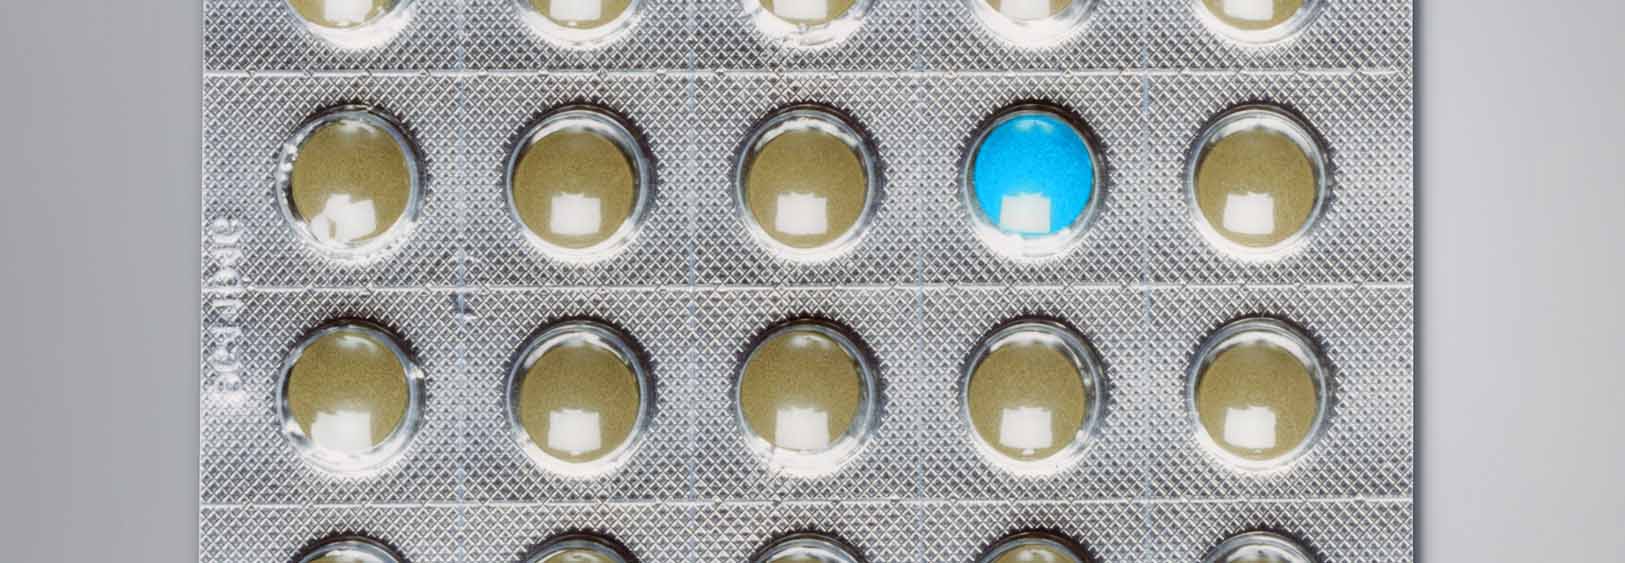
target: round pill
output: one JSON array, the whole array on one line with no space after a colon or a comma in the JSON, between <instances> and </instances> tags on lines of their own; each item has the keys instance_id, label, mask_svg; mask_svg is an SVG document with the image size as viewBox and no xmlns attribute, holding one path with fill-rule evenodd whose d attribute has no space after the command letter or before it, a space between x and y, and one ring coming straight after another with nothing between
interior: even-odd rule
<instances>
[{"instance_id":1,"label":"round pill","mask_svg":"<svg viewBox=\"0 0 1625 563\"><path fill-rule=\"evenodd\" d=\"M1287 324L1272 319L1254 318L1234 322L1220 329L1204 343L1191 372L1190 397L1198 421L1201 443L1219 456L1246 468L1265 468L1287 462L1304 451L1318 432L1325 410L1325 382L1318 352L1309 339Z\"/></svg>"},{"instance_id":2,"label":"round pill","mask_svg":"<svg viewBox=\"0 0 1625 563\"><path fill-rule=\"evenodd\" d=\"M557 25L577 29L596 29L609 24L625 13L631 4L631 0L527 0L533 9Z\"/></svg>"},{"instance_id":3,"label":"round pill","mask_svg":"<svg viewBox=\"0 0 1625 563\"><path fill-rule=\"evenodd\" d=\"M1309 551L1296 541L1281 535L1269 532L1248 532L1230 538L1211 549L1204 559L1204 563L1318 563Z\"/></svg>"},{"instance_id":4,"label":"round pill","mask_svg":"<svg viewBox=\"0 0 1625 563\"><path fill-rule=\"evenodd\" d=\"M1075 548L1071 541L1042 532L1026 532L1013 535L997 542L979 559L979 563L1087 563L1088 559Z\"/></svg>"},{"instance_id":5,"label":"round pill","mask_svg":"<svg viewBox=\"0 0 1625 563\"><path fill-rule=\"evenodd\" d=\"M838 540L816 533L800 533L780 539L760 552L751 559L751 563L857 563L861 561L854 553Z\"/></svg>"},{"instance_id":6,"label":"round pill","mask_svg":"<svg viewBox=\"0 0 1625 563\"><path fill-rule=\"evenodd\" d=\"M1056 16L1060 14L1073 4L1073 0L981 0L1001 16L1013 21L1023 22L1042 21Z\"/></svg>"},{"instance_id":7,"label":"round pill","mask_svg":"<svg viewBox=\"0 0 1625 563\"><path fill-rule=\"evenodd\" d=\"M421 399L416 364L390 334L371 324L359 322L343 322L328 325L312 333L291 354L286 362L280 393L285 426L296 446L320 464L338 470L353 470L371 466L401 449L416 425L417 404Z\"/></svg>"},{"instance_id":8,"label":"round pill","mask_svg":"<svg viewBox=\"0 0 1625 563\"><path fill-rule=\"evenodd\" d=\"M1271 108L1249 107L1220 116L1202 137L1188 174L1190 198L1194 203L1199 230L1216 246L1241 255L1264 256L1286 249L1303 238L1319 212L1324 198L1324 156L1311 134L1292 117Z\"/></svg>"},{"instance_id":9,"label":"round pill","mask_svg":"<svg viewBox=\"0 0 1625 563\"><path fill-rule=\"evenodd\" d=\"M1239 42L1254 44L1268 44L1288 38L1306 27L1318 14L1323 3L1321 0L1190 0L1198 16L1208 28L1217 33Z\"/></svg>"},{"instance_id":10,"label":"round pill","mask_svg":"<svg viewBox=\"0 0 1625 563\"><path fill-rule=\"evenodd\" d=\"M602 258L622 247L638 226L645 206L649 175L647 154L626 127L611 115L595 109L580 107L553 112L532 128L510 159L509 190L511 209L535 244L559 258Z\"/></svg>"},{"instance_id":11,"label":"round pill","mask_svg":"<svg viewBox=\"0 0 1625 563\"><path fill-rule=\"evenodd\" d=\"M547 329L528 342L510 378L511 415L521 447L546 468L571 475L605 471L626 455L646 422L652 391L647 370L625 336L609 326L589 321L569 321Z\"/></svg>"},{"instance_id":12,"label":"round pill","mask_svg":"<svg viewBox=\"0 0 1625 563\"><path fill-rule=\"evenodd\" d=\"M828 24L844 16L855 4L855 0L761 0L761 7L776 17L787 22L804 26L816 26Z\"/></svg>"},{"instance_id":13,"label":"round pill","mask_svg":"<svg viewBox=\"0 0 1625 563\"><path fill-rule=\"evenodd\" d=\"M1040 256L1054 253L1081 233L1099 196L1100 164L1089 138L1064 115L1047 107L1026 105L1005 110L980 132L967 162L964 193L981 236L998 249L1020 256Z\"/></svg>"},{"instance_id":14,"label":"round pill","mask_svg":"<svg viewBox=\"0 0 1625 563\"><path fill-rule=\"evenodd\" d=\"M1098 417L1096 402L1099 386L1099 364L1093 353L1076 334L1058 324L1036 321L1012 323L994 332L978 346L964 385L964 410L979 446L1001 462L1032 463L1061 458L1063 453L1076 451L1088 437L1090 427Z\"/></svg>"},{"instance_id":15,"label":"round pill","mask_svg":"<svg viewBox=\"0 0 1625 563\"><path fill-rule=\"evenodd\" d=\"M373 540L361 537L348 536L324 542L295 560L298 563L400 563L401 559L396 556L393 550Z\"/></svg>"},{"instance_id":16,"label":"round pill","mask_svg":"<svg viewBox=\"0 0 1625 563\"><path fill-rule=\"evenodd\" d=\"M752 134L740 163L737 179L746 219L757 239L793 258L813 258L838 252L855 239L871 214L876 192L872 152L857 131L841 118L820 109L797 107L768 117Z\"/></svg>"},{"instance_id":17,"label":"round pill","mask_svg":"<svg viewBox=\"0 0 1625 563\"><path fill-rule=\"evenodd\" d=\"M549 541L535 550L525 559L523 563L628 563L633 560L626 550L617 543L607 538L589 534L569 534Z\"/></svg>"},{"instance_id":18,"label":"round pill","mask_svg":"<svg viewBox=\"0 0 1625 563\"><path fill-rule=\"evenodd\" d=\"M876 391L872 365L844 330L820 321L798 321L775 328L749 351L738 377L735 392L739 418L747 434L761 451L795 471L818 473L834 470L851 455L866 436L873 414Z\"/></svg>"},{"instance_id":19,"label":"round pill","mask_svg":"<svg viewBox=\"0 0 1625 563\"><path fill-rule=\"evenodd\" d=\"M1240 30L1259 30L1272 28L1284 24L1304 8L1305 0L1201 0L1207 11L1224 24Z\"/></svg>"},{"instance_id":20,"label":"round pill","mask_svg":"<svg viewBox=\"0 0 1625 563\"><path fill-rule=\"evenodd\" d=\"M310 24L329 29L352 29L372 23L387 14L397 6L398 0L287 0L299 17Z\"/></svg>"},{"instance_id":21,"label":"round pill","mask_svg":"<svg viewBox=\"0 0 1625 563\"><path fill-rule=\"evenodd\" d=\"M359 106L349 106L321 114L301 127L285 152L285 212L295 229L308 240L325 249L341 252L355 252L387 241L413 220L420 195L416 151L391 118Z\"/></svg>"}]
</instances>

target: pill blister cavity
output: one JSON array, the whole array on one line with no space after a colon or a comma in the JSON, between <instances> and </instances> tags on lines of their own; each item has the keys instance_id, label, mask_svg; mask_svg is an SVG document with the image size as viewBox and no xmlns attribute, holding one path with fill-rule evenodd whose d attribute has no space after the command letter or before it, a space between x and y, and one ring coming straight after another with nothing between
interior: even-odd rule
<instances>
[{"instance_id":1,"label":"pill blister cavity","mask_svg":"<svg viewBox=\"0 0 1625 563\"><path fill-rule=\"evenodd\" d=\"M1086 563L1090 561L1070 539L1044 532L1021 532L997 541L983 554L977 563Z\"/></svg>"},{"instance_id":2,"label":"pill blister cavity","mask_svg":"<svg viewBox=\"0 0 1625 563\"><path fill-rule=\"evenodd\" d=\"M1280 109L1264 106L1248 106L1220 115L1199 137L1195 151L1187 163L1186 183L1187 199L1196 228L1212 246L1242 260L1269 260L1281 258L1307 243L1327 197L1327 170L1325 153L1316 137L1296 118Z\"/></svg>"},{"instance_id":3,"label":"pill blister cavity","mask_svg":"<svg viewBox=\"0 0 1625 563\"><path fill-rule=\"evenodd\" d=\"M801 533L778 539L751 558L750 563L863 563L857 554L838 539L818 533Z\"/></svg>"},{"instance_id":4,"label":"pill blister cavity","mask_svg":"<svg viewBox=\"0 0 1625 563\"><path fill-rule=\"evenodd\" d=\"M1210 30L1234 41L1245 44L1270 44L1292 37L1309 25L1321 9L1322 0L1191 0L1198 16Z\"/></svg>"},{"instance_id":5,"label":"pill blister cavity","mask_svg":"<svg viewBox=\"0 0 1625 563\"><path fill-rule=\"evenodd\" d=\"M1079 458L1102 420L1101 396L1102 365L1092 349L1077 333L1058 323L1036 320L1026 320L1007 324L987 336L973 352L962 381L962 410L977 449L995 464L1018 473L1052 473L1065 469Z\"/></svg>"},{"instance_id":6,"label":"pill blister cavity","mask_svg":"<svg viewBox=\"0 0 1625 563\"><path fill-rule=\"evenodd\" d=\"M293 230L306 242L336 257L351 258L369 255L404 237L415 223L423 195L417 149L393 118L376 109L359 106L344 106L319 114L300 127L284 147L279 177L284 214Z\"/></svg>"},{"instance_id":7,"label":"pill blister cavity","mask_svg":"<svg viewBox=\"0 0 1625 563\"><path fill-rule=\"evenodd\" d=\"M788 474L813 477L832 473L857 454L866 442L877 417L878 386L873 362L843 327L821 321L807 320L787 323L770 331L752 347L743 362L735 382L736 413L748 444L775 468Z\"/></svg>"},{"instance_id":8,"label":"pill blister cavity","mask_svg":"<svg viewBox=\"0 0 1625 563\"><path fill-rule=\"evenodd\" d=\"M1203 563L1318 563L1308 549L1291 538L1271 532L1247 532L1227 539L1211 549L1205 558Z\"/></svg>"},{"instance_id":9,"label":"pill blister cavity","mask_svg":"<svg viewBox=\"0 0 1625 563\"><path fill-rule=\"evenodd\" d=\"M607 325L592 321L571 321L555 325L534 336L522 349L511 372L508 385L510 423L519 448L544 469L572 477L591 477L611 471L626 461L647 429L654 398L650 372L627 335Z\"/></svg>"},{"instance_id":10,"label":"pill blister cavity","mask_svg":"<svg viewBox=\"0 0 1625 563\"><path fill-rule=\"evenodd\" d=\"M347 536L322 542L293 560L296 563L404 563L394 550L375 540L357 536Z\"/></svg>"},{"instance_id":11,"label":"pill blister cavity","mask_svg":"<svg viewBox=\"0 0 1625 563\"><path fill-rule=\"evenodd\" d=\"M1198 442L1219 458L1242 469L1259 470L1281 467L1305 453L1319 433L1327 410L1326 372L1316 345L1295 327L1274 319L1250 318L1229 323L1204 341L1190 372L1189 397L1198 424Z\"/></svg>"},{"instance_id":12,"label":"pill blister cavity","mask_svg":"<svg viewBox=\"0 0 1625 563\"><path fill-rule=\"evenodd\" d=\"M305 457L323 468L338 472L361 472L374 469L401 451L418 428L423 398L419 368L394 335L375 325L360 321L338 321L314 331L292 350L285 362L280 389L280 407L285 434Z\"/></svg>"},{"instance_id":13,"label":"pill blister cavity","mask_svg":"<svg viewBox=\"0 0 1625 563\"><path fill-rule=\"evenodd\" d=\"M360 49L375 47L388 42L398 35L408 19L413 0L286 0L290 12L311 33L341 48Z\"/></svg>"},{"instance_id":14,"label":"pill blister cavity","mask_svg":"<svg viewBox=\"0 0 1625 563\"><path fill-rule=\"evenodd\" d=\"M754 129L739 157L735 179L741 215L756 240L785 259L800 261L828 260L845 252L858 242L872 220L878 200L878 168L871 145L845 118L825 109L800 105L771 115Z\"/></svg>"},{"instance_id":15,"label":"pill blister cavity","mask_svg":"<svg viewBox=\"0 0 1625 563\"><path fill-rule=\"evenodd\" d=\"M573 262L603 260L617 255L633 239L651 203L652 165L646 149L621 120L606 111L589 107L571 107L550 113L528 131L509 158L507 180L510 212L533 244L555 259Z\"/></svg>"},{"instance_id":16,"label":"pill blister cavity","mask_svg":"<svg viewBox=\"0 0 1625 563\"><path fill-rule=\"evenodd\" d=\"M1061 255L1078 243L1098 210L1104 183L1104 168L1091 136L1061 109L1042 105L1021 105L1001 111L977 132L965 158L961 181L962 195L972 226L979 238L995 251L1015 259L1044 259Z\"/></svg>"},{"instance_id":17,"label":"pill blister cavity","mask_svg":"<svg viewBox=\"0 0 1625 563\"><path fill-rule=\"evenodd\" d=\"M518 6L517 11L532 31L548 42L556 46L575 49L592 49L617 41L628 34L634 26L643 8L644 0L513 0Z\"/></svg>"}]
</instances>

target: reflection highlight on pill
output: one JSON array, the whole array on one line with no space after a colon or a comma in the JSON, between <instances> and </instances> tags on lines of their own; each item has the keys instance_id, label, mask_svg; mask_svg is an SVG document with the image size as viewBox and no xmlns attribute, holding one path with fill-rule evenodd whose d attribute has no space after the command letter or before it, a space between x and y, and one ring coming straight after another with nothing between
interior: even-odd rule
<instances>
[{"instance_id":1,"label":"reflection highlight on pill","mask_svg":"<svg viewBox=\"0 0 1625 563\"><path fill-rule=\"evenodd\" d=\"M1272 28L1285 23L1297 14L1304 6L1306 0L1203 0L1203 4L1207 10L1224 24L1240 30L1258 30Z\"/></svg>"},{"instance_id":2,"label":"reflection highlight on pill","mask_svg":"<svg viewBox=\"0 0 1625 563\"><path fill-rule=\"evenodd\" d=\"M529 0L531 7L556 24L574 29L595 29L606 25L621 17L628 10L632 0Z\"/></svg>"},{"instance_id":3,"label":"reflection highlight on pill","mask_svg":"<svg viewBox=\"0 0 1625 563\"><path fill-rule=\"evenodd\" d=\"M1063 12L1072 4L1074 0L986 0L999 14L1013 21L1026 22L1045 20Z\"/></svg>"},{"instance_id":4,"label":"reflection highlight on pill","mask_svg":"<svg viewBox=\"0 0 1625 563\"><path fill-rule=\"evenodd\" d=\"M856 0L762 0L762 5L768 12L785 21L803 25L812 26L826 24L843 16L854 4Z\"/></svg>"}]
</instances>

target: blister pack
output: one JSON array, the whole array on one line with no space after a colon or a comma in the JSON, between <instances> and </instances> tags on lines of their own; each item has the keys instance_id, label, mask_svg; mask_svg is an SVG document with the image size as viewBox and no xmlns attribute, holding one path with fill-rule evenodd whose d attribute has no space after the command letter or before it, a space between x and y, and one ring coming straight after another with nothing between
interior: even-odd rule
<instances>
[{"instance_id":1,"label":"blister pack","mask_svg":"<svg viewBox=\"0 0 1625 563\"><path fill-rule=\"evenodd\" d=\"M769 563L1400 562L1414 559L1414 360L1413 5L1398 0L204 0L200 560L253 563Z\"/></svg>"}]
</instances>

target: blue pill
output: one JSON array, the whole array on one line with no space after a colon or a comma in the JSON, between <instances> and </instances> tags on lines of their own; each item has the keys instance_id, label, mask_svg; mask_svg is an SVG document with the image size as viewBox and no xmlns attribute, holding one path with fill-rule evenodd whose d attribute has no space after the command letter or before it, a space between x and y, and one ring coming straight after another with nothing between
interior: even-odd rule
<instances>
[{"instance_id":1,"label":"blue pill","mask_svg":"<svg viewBox=\"0 0 1625 563\"><path fill-rule=\"evenodd\" d=\"M1001 231L1028 236L1040 236L1056 234L1072 226L1086 210L1094 192L1095 172L1093 150L1080 133L1065 120L1054 114L1035 112L1018 114L996 125L984 138L976 150L971 177L974 200L988 220Z\"/></svg>"}]
</instances>

